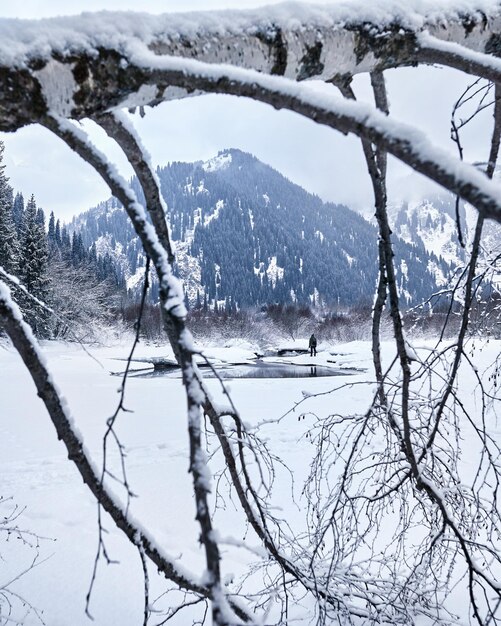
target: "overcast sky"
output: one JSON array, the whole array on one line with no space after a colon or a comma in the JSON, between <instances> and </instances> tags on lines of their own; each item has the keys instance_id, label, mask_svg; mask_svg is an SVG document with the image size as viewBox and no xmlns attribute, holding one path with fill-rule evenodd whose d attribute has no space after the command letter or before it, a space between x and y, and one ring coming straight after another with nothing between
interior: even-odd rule
<instances>
[{"instance_id":1,"label":"overcast sky","mask_svg":"<svg viewBox=\"0 0 501 626\"><path fill-rule=\"evenodd\" d=\"M133 116L133 120L151 154L155 166L178 160L191 161L211 158L221 149L234 147L250 152L308 190L327 200L344 203L356 208L370 210L372 200L359 141L318 125L295 114L241 98L212 95L165 103L153 109L147 108L146 117ZM34 193L39 205L65 220L109 197L109 191L97 174L58 139L39 126L31 126L10 134L0 134L6 145L5 162L12 186L27 196ZM426 131L432 140L455 151L449 138L450 112L455 101L472 79L457 72L436 68L407 68L387 72L392 114L402 120L414 123ZM0 17L39 18L101 10L140 10L155 13L192 10L248 8L277 3L252 0L132 0L26 0L19 2L0 0ZM486 160L492 115L484 113L465 132L466 159L471 161ZM425 182L402 166L393 162L390 166L391 200L412 199L422 194ZM113 144L89 122L86 126L99 147L107 152L126 176L132 172ZM367 99L371 96L366 77L359 77L354 84L359 98Z\"/></svg>"}]
</instances>

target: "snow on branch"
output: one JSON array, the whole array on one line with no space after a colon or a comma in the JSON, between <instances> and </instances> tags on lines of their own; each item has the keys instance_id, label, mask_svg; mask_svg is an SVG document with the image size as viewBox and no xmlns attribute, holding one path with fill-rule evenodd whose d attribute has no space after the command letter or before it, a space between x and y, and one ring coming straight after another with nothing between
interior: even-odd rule
<instances>
[{"instance_id":1,"label":"snow on branch","mask_svg":"<svg viewBox=\"0 0 501 626\"><path fill-rule=\"evenodd\" d=\"M196 59L213 64L225 63L298 80L315 77L330 80L353 74L425 62L440 62L427 45L424 52L419 35L426 31L440 40L453 42L482 53L498 53L501 34L501 5L498 0L453 0L441 5L429 0L355 0L327 7L298 4L286 4L249 11L225 11L153 16L141 13L105 12L33 21L2 19L0 25L0 130L12 131L26 124L36 122L49 110L62 116L81 119L113 108L155 103L167 97L130 61L131 46L141 43L154 54ZM180 92L171 92L169 97L180 97Z\"/></svg>"},{"instance_id":2,"label":"snow on branch","mask_svg":"<svg viewBox=\"0 0 501 626\"><path fill-rule=\"evenodd\" d=\"M418 57L421 62L428 63L436 63L451 67L472 75L487 79L495 83L501 82L501 60L493 54L500 55L501 49L497 48L497 40L486 48L492 54L488 54L473 50L457 43L440 39L425 31L417 36L419 47Z\"/></svg>"},{"instance_id":3,"label":"snow on branch","mask_svg":"<svg viewBox=\"0 0 501 626\"><path fill-rule=\"evenodd\" d=\"M174 264L174 254L166 219L167 207L162 195L157 175L150 161L149 155L134 127L123 112L116 111L112 113L106 113L96 117L96 121L121 147L134 169L143 190L146 201L146 208L154 226L161 244L167 252L169 264Z\"/></svg>"},{"instance_id":4,"label":"snow on branch","mask_svg":"<svg viewBox=\"0 0 501 626\"><path fill-rule=\"evenodd\" d=\"M185 325L186 311L181 283L172 273L169 257L172 253L166 224L159 214L164 205L159 199L158 179L153 174L141 143L136 137L133 128L127 126L122 117L104 118L104 125L118 141L136 170L141 173L141 179L153 225L147 221L145 209L138 201L132 189L101 152L92 145L86 134L65 119L48 116L43 124L61 138L84 159L95 168L109 186L112 192L122 203L140 239L144 249L153 262L159 279L162 315L170 342L182 371L187 400L190 449L190 471L193 477L196 506L196 519L200 522L201 534L200 538L206 552L207 573L206 577L207 595L212 601L213 623L218 626L230 626L236 616L249 621L248 614L232 602L228 602L221 582L220 569L220 556L216 536L213 530L208 501L210 490L210 472L201 441L201 407L207 401L208 395L203 388L193 360L194 351L191 336Z\"/></svg>"}]
</instances>

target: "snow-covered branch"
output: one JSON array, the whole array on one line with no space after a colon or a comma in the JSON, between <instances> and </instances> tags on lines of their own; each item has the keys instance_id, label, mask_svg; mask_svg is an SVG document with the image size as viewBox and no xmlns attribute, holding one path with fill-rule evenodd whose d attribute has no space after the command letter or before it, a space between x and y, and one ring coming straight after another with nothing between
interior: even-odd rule
<instances>
[{"instance_id":1,"label":"snow-covered branch","mask_svg":"<svg viewBox=\"0 0 501 626\"><path fill-rule=\"evenodd\" d=\"M93 464L65 403L50 375L45 360L29 327L23 320L17 305L11 299L9 290L4 283L0 281L0 321L26 366L35 384L38 394L44 403L59 438L67 448L69 459L74 463L82 478L104 510L111 516L117 526L133 544L140 547L148 557L167 578L183 588L201 595L207 595L207 588L198 582L197 577L188 573L165 554L152 538L148 536L125 510L124 506L114 498L100 478L99 469Z\"/></svg>"},{"instance_id":2,"label":"snow-covered branch","mask_svg":"<svg viewBox=\"0 0 501 626\"><path fill-rule=\"evenodd\" d=\"M442 41L453 43L480 53L498 53L501 28L501 6L498 0L453 0L443 7L429 0L380 0L368 3L363 0L325 7L297 4L288 4L251 11L229 11L155 16L140 14L106 12L38 21L0 20L0 130L10 131L39 120L48 110L64 116L79 119L115 108L152 104L167 98L177 98L183 95L179 90L153 84L143 70L134 64L131 51L139 42L155 55L201 60L213 64L223 63L298 80L315 77L326 81L360 73L423 62L457 64L457 55L451 56L421 40L420 35L425 32Z\"/></svg>"},{"instance_id":3,"label":"snow-covered branch","mask_svg":"<svg viewBox=\"0 0 501 626\"><path fill-rule=\"evenodd\" d=\"M448 66L472 75L484 78L495 83L501 82L501 59L499 59L498 39L494 36L483 53L452 41L448 41L432 36L428 31L418 34L417 40L419 47L418 58L420 62Z\"/></svg>"},{"instance_id":4,"label":"snow-covered branch","mask_svg":"<svg viewBox=\"0 0 501 626\"><path fill-rule=\"evenodd\" d=\"M113 121L107 120L109 129L118 131L126 153L136 167L145 183L144 191L147 199L153 203L153 226L148 222L144 208L138 201L132 189L119 175L103 154L94 147L84 133L62 118L48 117L43 123L60 137L83 158L92 165L109 186L113 193L122 203L132 222L146 252L154 264L160 284L160 296L163 318L168 336L183 373L183 382L186 390L188 414L188 428L190 444L190 470L193 476L196 505L196 516L201 528L201 541L205 548L207 565L207 595L212 601L214 625L229 626L228 614L233 615L222 588L219 567L220 559L216 536L213 530L208 501L210 490L210 473L201 443L201 408L208 400L208 395L203 389L193 359L194 350L189 332L185 326L185 309L181 284L172 274L168 253L171 249L165 222L159 226L165 241L161 243L157 230L157 222L161 219L156 204L159 200L158 181L151 171L139 142L134 137L133 130L127 130L125 123L117 118ZM247 617L240 609L239 615Z\"/></svg>"},{"instance_id":5,"label":"snow-covered branch","mask_svg":"<svg viewBox=\"0 0 501 626\"><path fill-rule=\"evenodd\" d=\"M123 112L117 111L113 113L106 113L96 117L97 123L101 125L110 136L117 141L126 155L128 160L133 167L143 190L146 201L146 207L156 231L160 242L167 252L169 264L172 265L174 261L174 254L166 219L167 207L161 193L160 184L155 171L151 164L148 153L142 143L133 126Z\"/></svg>"}]
</instances>

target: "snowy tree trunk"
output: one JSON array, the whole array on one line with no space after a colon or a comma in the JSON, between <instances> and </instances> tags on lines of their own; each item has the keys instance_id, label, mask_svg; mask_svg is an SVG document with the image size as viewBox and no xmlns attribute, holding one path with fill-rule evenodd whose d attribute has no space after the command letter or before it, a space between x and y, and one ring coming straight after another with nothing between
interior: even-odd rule
<instances>
[{"instance_id":1,"label":"snowy tree trunk","mask_svg":"<svg viewBox=\"0 0 501 626\"><path fill-rule=\"evenodd\" d=\"M462 46L477 53L498 54L501 46L501 4L488 0L456 0L443 9L428 1L390 2L369 4L360 0L347 6L317 7L298 5L287 7L271 7L258 11L239 11L157 16L122 14L103 14L45 20L41 29L36 22L1 23L0 66L0 130L11 131L40 119L49 111L78 119L104 112L108 109L158 103L164 99L181 97L194 90L188 85L182 90L166 81L160 83L141 62L143 47L160 57L169 56L237 66L299 80L313 77L328 81L364 72L420 63L442 63L478 73L482 61L477 58L466 60L461 53ZM434 41L460 44L455 51L434 45ZM487 65L483 68L492 76L500 70Z\"/></svg>"}]
</instances>

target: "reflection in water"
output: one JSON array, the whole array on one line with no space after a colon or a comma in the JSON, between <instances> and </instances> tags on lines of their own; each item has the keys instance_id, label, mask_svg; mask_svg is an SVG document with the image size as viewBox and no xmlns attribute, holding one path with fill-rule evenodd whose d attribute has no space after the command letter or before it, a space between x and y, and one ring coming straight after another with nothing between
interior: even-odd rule
<instances>
[{"instance_id":1,"label":"reflection in water","mask_svg":"<svg viewBox=\"0 0 501 626\"><path fill-rule=\"evenodd\" d=\"M214 367L218 377L225 379L254 378L292 378L325 377L347 376L355 374L357 370L338 369L321 365L296 365L277 363L252 363L236 365L218 365ZM181 374L180 369L173 370L156 370L138 374L135 376L142 377L159 377L180 378ZM216 374L209 369L204 369L203 374L205 378L215 378Z\"/></svg>"}]
</instances>

